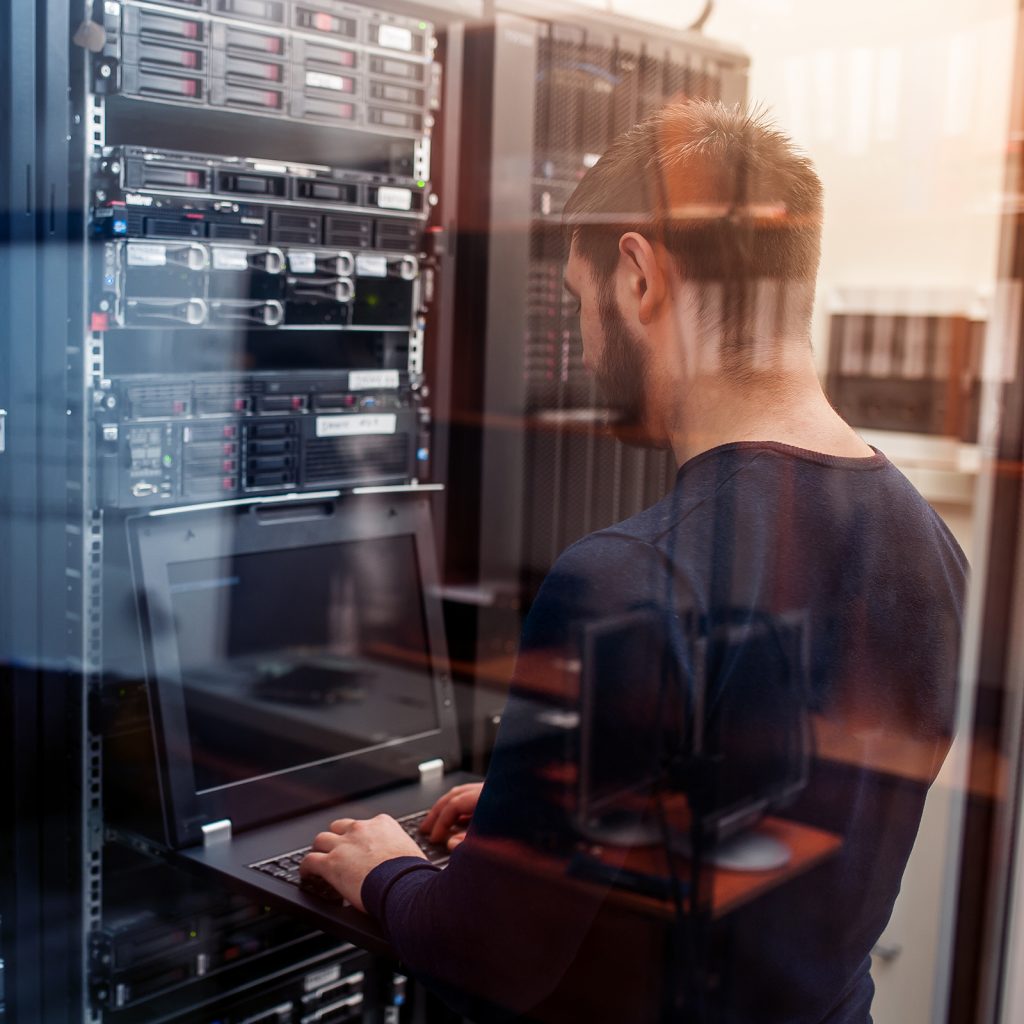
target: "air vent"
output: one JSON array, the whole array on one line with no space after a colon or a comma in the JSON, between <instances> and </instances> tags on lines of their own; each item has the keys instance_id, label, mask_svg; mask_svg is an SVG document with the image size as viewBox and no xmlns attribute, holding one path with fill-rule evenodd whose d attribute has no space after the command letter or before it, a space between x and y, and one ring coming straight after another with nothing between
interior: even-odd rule
<instances>
[{"instance_id":1,"label":"air vent","mask_svg":"<svg viewBox=\"0 0 1024 1024\"><path fill-rule=\"evenodd\" d=\"M324 225L324 244L331 247L348 248L366 248L372 244L372 222L367 218L353 217L337 215L326 215Z\"/></svg>"},{"instance_id":2,"label":"air vent","mask_svg":"<svg viewBox=\"0 0 1024 1024\"><path fill-rule=\"evenodd\" d=\"M272 211L270 219L270 237L273 242L307 245L320 245L321 219L319 215Z\"/></svg>"},{"instance_id":3,"label":"air vent","mask_svg":"<svg viewBox=\"0 0 1024 1024\"><path fill-rule=\"evenodd\" d=\"M261 226L249 225L211 224L209 228L209 237L215 239L235 240L253 242L263 242L263 230Z\"/></svg>"},{"instance_id":4,"label":"air vent","mask_svg":"<svg viewBox=\"0 0 1024 1024\"><path fill-rule=\"evenodd\" d=\"M405 433L386 436L364 436L314 439L307 442L305 453L305 483L365 481L402 481L409 475L409 437Z\"/></svg>"},{"instance_id":5,"label":"air vent","mask_svg":"<svg viewBox=\"0 0 1024 1024\"><path fill-rule=\"evenodd\" d=\"M158 218L146 218L145 225L145 236L150 237L181 238L204 238L206 226L204 222L187 220L180 221Z\"/></svg>"},{"instance_id":6,"label":"air vent","mask_svg":"<svg viewBox=\"0 0 1024 1024\"><path fill-rule=\"evenodd\" d=\"M376 248L392 251L414 252L419 250L422 234L422 226L420 222L403 220L389 221L381 219L377 222L376 231Z\"/></svg>"},{"instance_id":7,"label":"air vent","mask_svg":"<svg viewBox=\"0 0 1024 1024\"><path fill-rule=\"evenodd\" d=\"M185 415L189 413L191 396L189 386L171 385L149 385L128 388L127 395L132 416L136 418L161 418Z\"/></svg>"}]
</instances>

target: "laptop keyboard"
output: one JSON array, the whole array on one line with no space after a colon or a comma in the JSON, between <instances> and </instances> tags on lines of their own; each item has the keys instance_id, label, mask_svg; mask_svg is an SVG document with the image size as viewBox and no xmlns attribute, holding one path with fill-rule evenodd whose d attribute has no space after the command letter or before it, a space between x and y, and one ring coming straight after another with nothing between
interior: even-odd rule
<instances>
[{"instance_id":1,"label":"laptop keyboard","mask_svg":"<svg viewBox=\"0 0 1024 1024\"><path fill-rule=\"evenodd\" d=\"M313 847L307 846L249 865L251 868L298 886L308 893L328 901L348 905L341 895L323 879L315 876L304 878L299 874L299 865ZM397 819L399 823L431 863L442 868L448 863L449 851L446 845L432 843L418 828L429 812L422 811Z\"/></svg>"}]
</instances>

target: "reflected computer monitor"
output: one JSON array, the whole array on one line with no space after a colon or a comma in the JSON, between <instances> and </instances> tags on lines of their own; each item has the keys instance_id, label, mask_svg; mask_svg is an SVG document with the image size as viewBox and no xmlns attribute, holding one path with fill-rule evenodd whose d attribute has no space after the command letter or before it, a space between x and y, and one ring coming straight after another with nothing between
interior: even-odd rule
<instances>
[{"instance_id":1,"label":"reflected computer monitor","mask_svg":"<svg viewBox=\"0 0 1024 1024\"><path fill-rule=\"evenodd\" d=\"M584 837L604 843L645 844L663 841L656 800L671 792L684 793L698 833L672 835L672 843L685 853L697 834L705 857L718 866L749 870L775 868L789 860L789 851L775 841L751 831L764 816L785 806L807 785L811 745L808 712L808 641L804 615L737 612L725 614L712 627L670 626L660 613L638 611L593 622L584 627L580 679L580 744L578 826Z\"/></svg>"}]
</instances>

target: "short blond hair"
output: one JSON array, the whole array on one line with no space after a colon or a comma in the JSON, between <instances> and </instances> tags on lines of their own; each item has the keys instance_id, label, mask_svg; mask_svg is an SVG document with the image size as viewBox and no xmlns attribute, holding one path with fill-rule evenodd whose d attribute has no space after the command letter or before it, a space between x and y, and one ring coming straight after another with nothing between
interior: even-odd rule
<instances>
[{"instance_id":1,"label":"short blond hair","mask_svg":"<svg viewBox=\"0 0 1024 1024\"><path fill-rule=\"evenodd\" d=\"M600 160L587 172L566 204L563 220L566 235L601 284L606 282L618 264L620 235L631 230L662 243L671 255L682 279L690 283L716 286L725 299L719 329L725 342L749 330L753 312L749 296L759 282L776 282L795 296L789 315L809 324L815 279L820 261L824 189L812 164L764 113L702 100L669 105L645 119L616 140Z\"/></svg>"}]
</instances>

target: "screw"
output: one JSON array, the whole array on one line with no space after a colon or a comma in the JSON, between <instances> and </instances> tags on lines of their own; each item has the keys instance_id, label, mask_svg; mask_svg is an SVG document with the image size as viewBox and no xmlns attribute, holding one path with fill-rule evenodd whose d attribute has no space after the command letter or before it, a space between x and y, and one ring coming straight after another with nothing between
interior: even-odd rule
<instances>
[{"instance_id":1,"label":"screw","mask_svg":"<svg viewBox=\"0 0 1024 1024\"><path fill-rule=\"evenodd\" d=\"M99 71L100 77L107 79L111 78L112 70L109 64L104 64L100 66Z\"/></svg>"}]
</instances>

